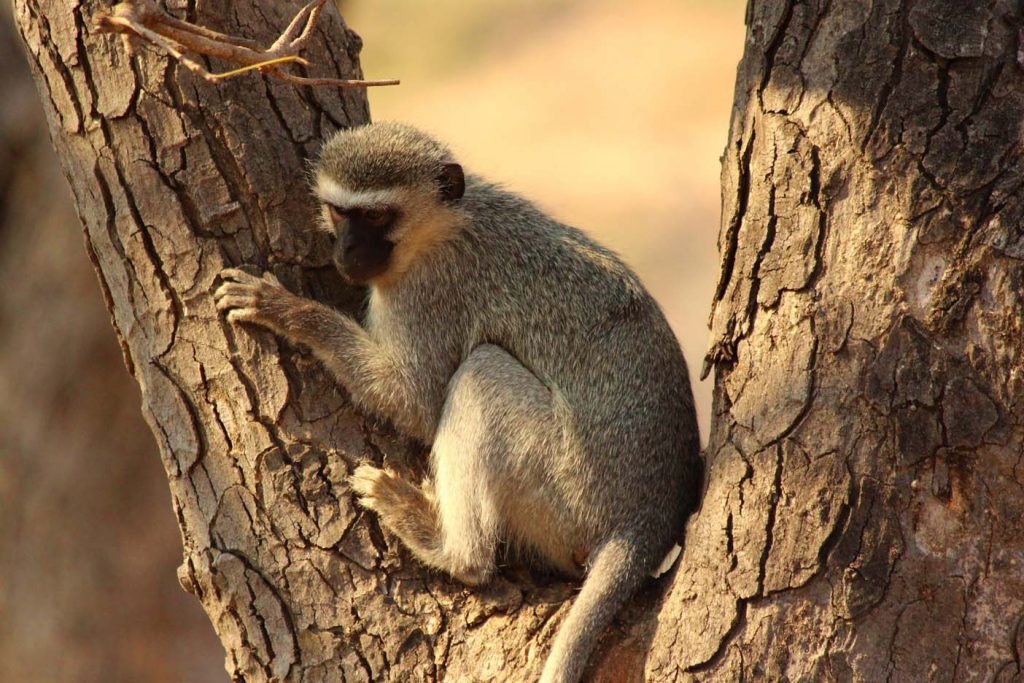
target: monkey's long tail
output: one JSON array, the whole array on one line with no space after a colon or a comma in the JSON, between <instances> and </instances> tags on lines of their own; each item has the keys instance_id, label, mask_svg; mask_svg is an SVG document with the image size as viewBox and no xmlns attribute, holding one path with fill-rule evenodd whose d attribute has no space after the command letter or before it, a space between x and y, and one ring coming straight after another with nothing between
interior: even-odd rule
<instances>
[{"instance_id":1,"label":"monkey's long tail","mask_svg":"<svg viewBox=\"0 0 1024 683\"><path fill-rule=\"evenodd\" d=\"M580 592L558 632L543 671L540 683L577 683L580 679L597 640L623 605L635 592L650 569L642 561L643 554L632 540L624 538L612 538L594 553L592 563Z\"/></svg>"}]
</instances>

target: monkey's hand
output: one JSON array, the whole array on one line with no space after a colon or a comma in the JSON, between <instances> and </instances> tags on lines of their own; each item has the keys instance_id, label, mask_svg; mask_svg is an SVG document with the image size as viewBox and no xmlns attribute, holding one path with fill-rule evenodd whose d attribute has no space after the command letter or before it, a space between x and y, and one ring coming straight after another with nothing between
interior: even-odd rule
<instances>
[{"instance_id":1,"label":"monkey's hand","mask_svg":"<svg viewBox=\"0 0 1024 683\"><path fill-rule=\"evenodd\" d=\"M250 323L264 327L281 336L287 336L289 315L302 306L303 299L289 292L272 273L266 272L261 278L235 268L228 268L221 271L220 276L223 282L215 293L216 306L219 310L226 311L226 318L231 324Z\"/></svg>"}]
</instances>

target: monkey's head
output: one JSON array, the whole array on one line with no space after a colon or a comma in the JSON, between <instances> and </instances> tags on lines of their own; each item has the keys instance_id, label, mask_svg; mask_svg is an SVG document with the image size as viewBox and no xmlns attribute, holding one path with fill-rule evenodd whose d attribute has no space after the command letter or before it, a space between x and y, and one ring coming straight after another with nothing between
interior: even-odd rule
<instances>
[{"instance_id":1,"label":"monkey's head","mask_svg":"<svg viewBox=\"0 0 1024 683\"><path fill-rule=\"evenodd\" d=\"M465 219L458 205L466 187L462 167L453 161L448 147L409 125L385 122L340 131L326 143L314 168L314 191L322 204L323 226L335 236L334 261L341 274L355 284L385 285L396 280L435 246L451 237Z\"/></svg>"}]
</instances>

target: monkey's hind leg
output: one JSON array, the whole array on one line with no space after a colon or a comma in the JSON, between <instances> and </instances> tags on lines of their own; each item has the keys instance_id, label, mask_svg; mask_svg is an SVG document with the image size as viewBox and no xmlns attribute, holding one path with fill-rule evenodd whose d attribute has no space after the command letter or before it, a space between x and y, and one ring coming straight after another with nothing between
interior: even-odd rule
<instances>
[{"instance_id":1,"label":"monkey's hind leg","mask_svg":"<svg viewBox=\"0 0 1024 683\"><path fill-rule=\"evenodd\" d=\"M420 560L472 586L486 581L494 571L497 541L502 532L533 547L556 566L570 572L573 568L570 546L561 536L565 528L556 521L560 515L551 506L555 496L548 488L549 468L561 442L550 393L539 380L508 353L494 345L481 345L460 366L450 382L431 453L434 488L419 489L391 472L362 465L352 477L352 488L362 496L362 504L381 513L381 522L395 532Z\"/></svg>"},{"instance_id":2,"label":"monkey's hind leg","mask_svg":"<svg viewBox=\"0 0 1024 683\"><path fill-rule=\"evenodd\" d=\"M556 495L547 489L551 463L561 445L561 433L552 406L552 395L536 376L502 348L485 344L473 350L451 379L431 454L440 524L442 566L456 577L468 575L482 582L493 573L499 536L529 544L558 565L559 538L544 542L521 533L525 517L536 532L559 516L551 507Z\"/></svg>"}]
</instances>

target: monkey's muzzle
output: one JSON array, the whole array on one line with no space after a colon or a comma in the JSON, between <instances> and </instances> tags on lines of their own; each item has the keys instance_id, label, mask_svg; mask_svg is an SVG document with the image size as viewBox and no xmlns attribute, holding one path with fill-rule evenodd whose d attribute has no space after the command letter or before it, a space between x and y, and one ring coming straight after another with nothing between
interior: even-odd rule
<instances>
[{"instance_id":1,"label":"monkey's muzzle","mask_svg":"<svg viewBox=\"0 0 1024 683\"><path fill-rule=\"evenodd\" d=\"M335 264L340 273L349 281L355 284L365 284L384 273L388 268L394 245L390 240L378 239L343 239L335 250L334 257Z\"/></svg>"}]
</instances>

